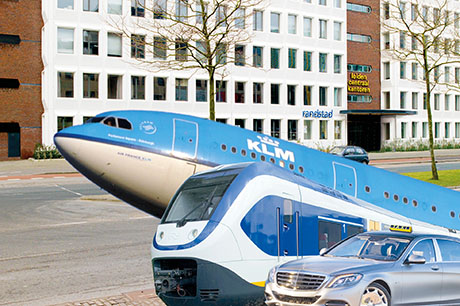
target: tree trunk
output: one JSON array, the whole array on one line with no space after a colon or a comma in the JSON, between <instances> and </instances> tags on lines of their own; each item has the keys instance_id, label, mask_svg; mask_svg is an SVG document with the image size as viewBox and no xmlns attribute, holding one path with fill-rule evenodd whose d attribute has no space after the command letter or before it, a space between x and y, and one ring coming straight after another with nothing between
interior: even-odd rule
<instances>
[{"instance_id":1,"label":"tree trunk","mask_svg":"<svg viewBox=\"0 0 460 306\"><path fill-rule=\"evenodd\" d=\"M214 71L212 70L208 70L209 80L209 88L210 86L209 95L209 119L213 121L215 121L215 88Z\"/></svg>"},{"instance_id":2,"label":"tree trunk","mask_svg":"<svg viewBox=\"0 0 460 306\"><path fill-rule=\"evenodd\" d=\"M428 69L428 65L427 52L426 47L423 52L424 60L424 71L425 77L426 93L427 115L428 119L429 141L429 147L431 159L431 163L432 179L435 180L439 180L435 158L434 149L433 125L432 122L431 99L430 75Z\"/></svg>"}]
</instances>

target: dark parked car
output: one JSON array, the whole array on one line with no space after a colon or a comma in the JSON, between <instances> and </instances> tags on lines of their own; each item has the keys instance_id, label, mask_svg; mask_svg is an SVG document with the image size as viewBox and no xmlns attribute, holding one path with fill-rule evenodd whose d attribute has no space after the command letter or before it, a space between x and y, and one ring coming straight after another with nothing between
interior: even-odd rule
<instances>
[{"instance_id":1,"label":"dark parked car","mask_svg":"<svg viewBox=\"0 0 460 306\"><path fill-rule=\"evenodd\" d=\"M360 147L356 146L335 146L329 153L340 156L363 163L367 164L369 163L369 159L368 154L365 150Z\"/></svg>"}]
</instances>

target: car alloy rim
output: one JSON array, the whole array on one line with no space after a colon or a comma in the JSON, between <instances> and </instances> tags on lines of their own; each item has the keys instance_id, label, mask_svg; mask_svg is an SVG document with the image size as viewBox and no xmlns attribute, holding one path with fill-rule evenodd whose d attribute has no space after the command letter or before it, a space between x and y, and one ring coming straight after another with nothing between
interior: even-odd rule
<instances>
[{"instance_id":1,"label":"car alloy rim","mask_svg":"<svg viewBox=\"0 0 460 306\"><path fill-rule=\"evenodd\" d=\"M360 306L384 306L388 305L388 300L386 295L383 291L378 288L371 286L367 288L366 289L361 300Z\"/></svg>"}]
</instances>

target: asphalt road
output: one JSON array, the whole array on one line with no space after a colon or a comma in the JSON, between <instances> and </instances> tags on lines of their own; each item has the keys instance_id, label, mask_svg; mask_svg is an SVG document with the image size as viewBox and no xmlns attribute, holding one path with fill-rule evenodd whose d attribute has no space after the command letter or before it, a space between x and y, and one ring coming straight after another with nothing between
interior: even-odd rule
<instances>
[{"instance_id":1,"label":"asphalt road","mask_svg":"<svg viewBox=\"0 0 460 306\"><path fill-rule=\"evenodd\" d=\"M153 288L152 273L150 258L150 246L158 220L139 211L121 202L107 201L103 191L83 178L68 178L60 180L52 179L0 183L0 305L46 305L55 304L135 290Z\"/></svg>"}]
</instances>

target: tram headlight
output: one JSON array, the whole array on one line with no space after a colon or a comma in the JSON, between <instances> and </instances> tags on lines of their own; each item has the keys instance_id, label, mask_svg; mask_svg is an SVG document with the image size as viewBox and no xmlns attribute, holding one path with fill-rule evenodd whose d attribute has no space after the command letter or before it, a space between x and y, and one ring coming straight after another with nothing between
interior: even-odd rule
<instances>
[{"instance_id":1,"label":"tram headlight","mask_svg":"<svg viewBox=\"0 0 460 306\"><path fill-rule=\"evenodd\" d=\"M277 269L277 266L274 267L269 271L267 279L266 284L271 283L273 283L275 281L275 277Z\"/></svg>"}]
</instances>

